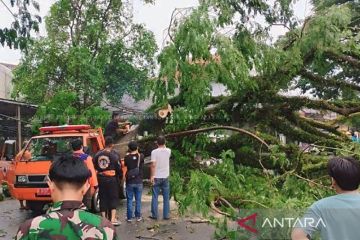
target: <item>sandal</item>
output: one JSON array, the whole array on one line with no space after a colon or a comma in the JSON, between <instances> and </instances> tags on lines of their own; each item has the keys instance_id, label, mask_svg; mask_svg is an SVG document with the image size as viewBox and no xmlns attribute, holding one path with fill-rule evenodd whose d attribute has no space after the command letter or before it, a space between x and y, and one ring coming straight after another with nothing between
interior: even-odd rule
<instances>
[{"instance_id":1,"label":"sandal","mask_svg":"<svg viewBox=\"0 0 360 240\"><path fill-rule=\"evenodd\" d=\"M118 221L116 221L111 223L113 224L111 225L115 226L119 226L121 223Z\"/></svg>"}]
</instances>

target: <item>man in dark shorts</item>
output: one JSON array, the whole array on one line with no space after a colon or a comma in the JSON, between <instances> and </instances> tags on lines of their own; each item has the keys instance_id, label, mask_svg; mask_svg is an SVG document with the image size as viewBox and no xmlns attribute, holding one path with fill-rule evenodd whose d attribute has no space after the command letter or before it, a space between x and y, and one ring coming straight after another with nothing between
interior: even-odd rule
<instances>
[{"instance_id":1,"label":"man in dark shorts","mask_svg":"<svg viewBox=\"0 0 360 240\"><path fill-rule=\"evenodd\" d=\"M118 137L119 136L128 133L129 129L129 127L127 123L125 123L125 128L121 128L120 129L119 124L121 121L120 114L115 112L114 112L112 116L112 120L109 122L105 128L104 135L105 137L110 136L114 139L117 139Z\"/></svg>"},{"instance_id":2,"label":"man in dark shorts","mask_svg":"<svg viewBox=\"0 0 360 240\"><path fill-rule=\"evenodd\" d=\"M141 212L141 202L143 186L143 175L144 159L144 155L138 152L138 145L136 141L132 141L128 144L129 152L124 159L124 163L127 168L126 181L127 205L127 221L131 223L133 216L133 197L135 197L135 217L138 222L142 221ZM136 170L134 173L134 168Z\"/></svg>"},{"instance_id":3,"label":"man in dark shorts","mask_svg":"<svg viewBox=\"0 0 360 240\"><path fill-rule=\"evenodd\" d=\"M19 240L34 239L103 239L114 240L118 239L113 225L106 219L87 211L85 206L82 202L83 195L87 192L89 185L88 180L91 175L84 162L77 159L70 155L64 155L54 161L51 166L49 172L49 179L48 183L54 205L48 210L47 214L36 217L27 221L20 226L15 239Z\"/></svg>"},{"instance_id":4,"label":"man in dark shorts","mask_svg":"<svg viewBox=\"0 0 360 240\"><path fill-rule=\"evenodd\" d=\"M121 224L116 218L116 210L119 200L119 183L122 178L122 173L120 159L120 155L113 148L114 146L112 137L109 136L105 138L105 149L97 153L94 158L94 166L97 172L99 187L100 211L103 217L107 217L111 221L113 225L117 226Z\"/></svg>"}]
</instances>

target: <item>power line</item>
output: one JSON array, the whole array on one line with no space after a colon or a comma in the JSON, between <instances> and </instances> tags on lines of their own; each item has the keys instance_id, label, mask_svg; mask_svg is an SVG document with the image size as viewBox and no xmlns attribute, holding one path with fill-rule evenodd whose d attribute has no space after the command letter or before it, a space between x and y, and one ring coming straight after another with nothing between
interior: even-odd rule
<instances>
[{"instance_id":1,"label":"power line","mask_svg":"<svg viewBox=\"0 0 360 240\"><path fill-rule=\"evenodd\" d=\"M17 21L17 17L16 16L7 5L8 4L4 4L6 3L2 0L0 0L2 3L11 14Z\"/></svg>"},{"instance_id":2,"label":"power line","mask_svg":"<svg viewBox=\"0 0 360 240\"><path fill-rule=\"evenodd\" d=\"M1 118L2 117L6 117L5 118L17 121L19 120L18 118L14 118L14 117L6 115L0 113ZM28 123L32 123L27 121L21 120L20 121L20 122L28 124ZM3 0L0 0L1 1Z\"/></svg>"}]
</instances>

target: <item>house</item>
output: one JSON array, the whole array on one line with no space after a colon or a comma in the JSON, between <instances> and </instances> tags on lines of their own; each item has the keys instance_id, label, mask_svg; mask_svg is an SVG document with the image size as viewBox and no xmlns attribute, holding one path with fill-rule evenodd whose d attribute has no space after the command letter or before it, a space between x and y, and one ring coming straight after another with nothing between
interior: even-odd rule
<instances>
[{"instance_id":1,"label":"house","mask_svg":"<svg viewBox=\"0 0 360 240\"><path fill-rule=\"evenodd\" d=\"M29 119L36 113L37 106L18 101L11 99L12 83L13 76L12 71L15 69L16 65L3 63L0 63L0 146L7 139L16 139L17 143L18 151L22 144L22 140L27 138L31 136L31 132L29 126Z\"/></svg>"},{"instance_id":2,"label":"house","mask_svg":"<svg viewBox=\"0 0 360 240\"><path fill-rule=\"evenodd\" d=\"M12 71L16 66L17 65L2 63L0 63L0 98L6 99L10 99L11 97L12 84L12 80L13 76Z\"/></svg>"}]
</instances>

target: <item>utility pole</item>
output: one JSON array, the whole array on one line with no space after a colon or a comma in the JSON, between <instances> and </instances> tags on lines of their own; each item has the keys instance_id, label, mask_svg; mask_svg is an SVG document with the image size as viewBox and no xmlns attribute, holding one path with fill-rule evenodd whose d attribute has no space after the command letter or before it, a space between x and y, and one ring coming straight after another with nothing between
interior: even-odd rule
<instances>
[{"instance_id":1,"label":"utility pole","mask_svg":"<svg viewBox=\"0 0 360 240\"><path fill-rule=\"evenodd\" d=\"M19 152L21 150L22 142L22 136L21 119L21 106L19 105L17 105L16 117L17 119L17 151Z\"/></svg>"}]
</instances>

